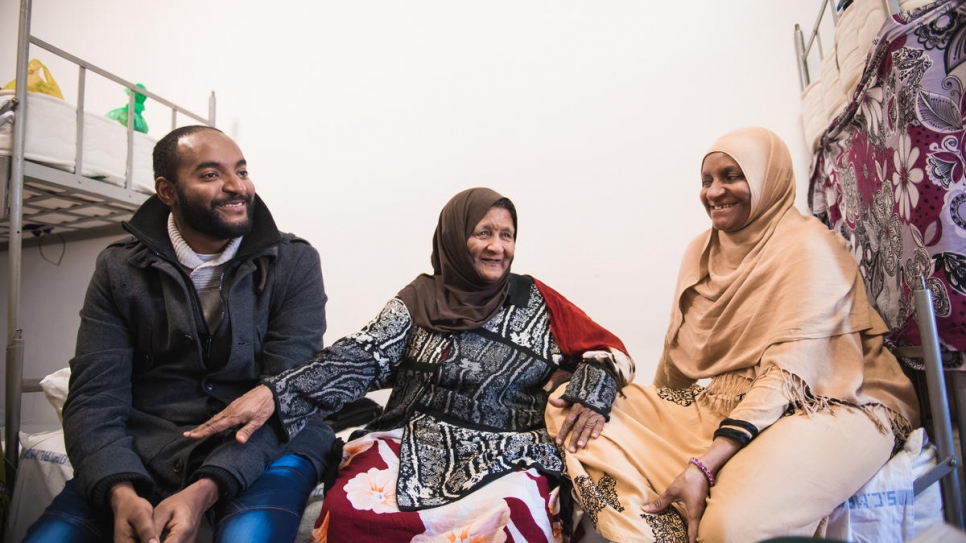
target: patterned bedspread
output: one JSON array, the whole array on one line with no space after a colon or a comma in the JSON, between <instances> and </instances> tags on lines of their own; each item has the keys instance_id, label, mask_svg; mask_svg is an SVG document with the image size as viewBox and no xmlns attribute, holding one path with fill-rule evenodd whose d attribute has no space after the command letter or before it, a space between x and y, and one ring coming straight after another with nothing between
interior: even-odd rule
<instances>
[{"instance_id":1,"label":"patterned bedspread","mask_svg":"<svg viewBox=\"0 0 966 543\"><path fill-rule=\"evenodd\" d=\"M560 516L559 489L551 479L534 468L522 468L492 481L459 500L417 511L400 511L397 502L397 474L400 462L399 455L403 431L399 430L370 433L346 444L338 477L326 495L309 539L310 543L384 543L389 542L442 543L459 541L497 543L559 543L563 540Z\"/></svg>"},{"instance_id":2,"label":"patterned bedspread","mask_svg":"<svg viewBox=\"0 0 966 543\"><path fill-rule=\"evenodd\" d=\"M962 151L966 145L963 114L966 101L966 0L937 2L887 20L871 48L862 77L848 107L823 134L810 171L809 200L811 212L844 237L863 274L870 299L893 331L889 341L896 346L920 344L911 291L923 275L933 294L945 368L965 370L966 334L966 164ZM919 362L908 360L915 368Z\"/></svg>"}]
</instances>

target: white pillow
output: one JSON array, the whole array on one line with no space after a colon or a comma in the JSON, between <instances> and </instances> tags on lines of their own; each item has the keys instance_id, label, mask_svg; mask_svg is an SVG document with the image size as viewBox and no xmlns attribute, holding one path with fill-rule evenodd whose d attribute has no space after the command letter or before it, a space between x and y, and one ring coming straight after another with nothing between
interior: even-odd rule
<instances>
[{"instance_id":1,"label":"white pillow","mask_svg":"<svg viewBox=\"0 0 966 543\"><path fill-rule=\"evenodd\" d=\"M46 397L54 408L61 423L63 423L62 414L62 408L67 396L68 386L70 375L70 367L65 367L43 378L40 383Z\"/></svg>"}]
</instances>

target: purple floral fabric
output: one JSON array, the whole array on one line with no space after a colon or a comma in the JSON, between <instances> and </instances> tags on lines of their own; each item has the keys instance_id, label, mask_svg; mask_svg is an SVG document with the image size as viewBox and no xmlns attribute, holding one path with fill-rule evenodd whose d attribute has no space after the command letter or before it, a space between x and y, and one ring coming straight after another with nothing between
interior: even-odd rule
<instances>
[{"instance_id":1,"label":"purple floral fabric","mask_svg":"<svg viewBox=\"0 0 966 543\"><path fill-rule=\"evenodd\" d=\"M924 277L933 294L944 367L963 370L966 345L966 161L963 154L966 138L963 114L966 102L966 0L939 2L887 19L871 49L863 74L847 109L831 123L821 139L810 173L809 203L812 213L844 237L862 272L870 299L892 331L889 341L896 346L920 344L911 289ZM913 367L922 367L918 361L907 360Z\"/></svg>"}]
</instances>

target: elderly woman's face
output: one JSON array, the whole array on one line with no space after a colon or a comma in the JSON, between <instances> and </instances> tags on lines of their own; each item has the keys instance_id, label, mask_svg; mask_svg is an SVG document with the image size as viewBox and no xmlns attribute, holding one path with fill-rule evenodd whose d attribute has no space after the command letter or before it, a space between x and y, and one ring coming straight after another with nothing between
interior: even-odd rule
<instances>
[{"instance_id":1,"label":"elderly woman's face","mask_svg":"<svg viewBox=\"0 0 966 543\"><path fill-rule=\"evenodd\" d=\"M728 232L738 230L745 226L751 211L751 190L743 172L735 160L725 153L715 152L706 157L702 166L702 188L700 194L701 201L705 207L715 229Z\"/></svg>"},{"instance_id":2,"label":"elderly woman's face","mask_svg":"<svg viewBox=\"0 0 966 543\"><path fill-rule=\"evenodd\" d=\"M486 215L477 224L467 241L467 247L475 268L483 279L487 282L494 282L499 280L509 268L513 258L515 247L515 233L512 217L508 210L500 207L491 207Z\"/></svg>"}]
</instances>

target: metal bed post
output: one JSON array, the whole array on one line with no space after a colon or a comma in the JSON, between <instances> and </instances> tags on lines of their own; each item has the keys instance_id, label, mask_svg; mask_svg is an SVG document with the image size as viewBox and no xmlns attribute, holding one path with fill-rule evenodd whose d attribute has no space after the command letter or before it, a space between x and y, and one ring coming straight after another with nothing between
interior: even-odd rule
<instances>
[{"instance_id":1,"label":"metal bed post","mask_svg":"<svg viewBox=\"0 0 966 543\"><path fill-rule=\"evenodd\" d=\"M813 45L817 43L820 58L824 57L824 53L819 34L819 27L829 4L829 0L823 0L813 27L806 42L802 31L800 25L796 24L794 30L796 53L798 58L800 83L802 92L810 83L810 77L808 72L807 59ZM833 4L832 11L833 25L837 23L838 15Z\"/></svg>"},{"instance_id":2,"label":"metal bed post","mask_svg":"<svg viewBox=\"0 0 966 543\"><path fill-rule=\"evenodd\" d=\"M133 173L134 125L136 114L136 97L138 93L135 89L128 89L128 107L126 129L126 143L127 147L126 160L126 170L124 187L130 191L133 187Z\"/></svg>"},{"instance_id":3,"label":"metal bed post","mask_svg":"<svg viewBox=\"0 0 966 543\"><path fill-rule=\"evenodd\" d=\"M920 278L913 291L915 307L920 334L930 408L933 418L933 430L937 451L937 466L916 480L914 490L915 495L941 478L941 486L945 518L948 523L961 529L964 527L963 512L963 499L959 484L959 471L961 467L961 461L956 455L951 427L949 406L946 394L946 387L941 358L931 290L927 287L924 276Z\"/></svg>"},{"instance_id":4,"label":"metal bed post","mask_svg":"<svg viewBox=\"0 0 966 543\"><path fill-rule=\"evenodd\" d=\"M19 438L20 428L20 397L23 385L23 332L20 328L20 266L22 257L23 211L23 173L24 153L27 131L26 122L15 122L13 134L13 161L10 166L10 191L7 196L10 208L10 235L8 249L8 271L9 275L7 294L6 409L4 413L5 441L5 456L9 464L15 468L20 454ZM22 119L27 107L27 88L28 38L30 34L30 0L20 0L20 26L17 37L17 86L15 94L19 103L18 118Z\"/></svg>"},{"instance_id":5,"label":"metal bed post","mask_svg":"<svg viewBox=\"0 0 966 543\"><path fill-rule=\"evenodd\" d=\"M13 157L11 167L11 176L8 197L9 208L8 279L8 307L6 364L5 457L11 466L16 467L19 456L19 438L24 350L22 331L19 326L19 311L21 283L22 239L22 209L27 101L27 82L31 0L21 0L20 18L19 22L15 96L19 103L18 118L14 125Z\"/></svg>"},{"instance_id":6,"label":"metal bed post","mask_svg":"<svg viewBox=\"0 0 966 543\"><path fill-rule=\"evenodd\" d=\"M209 108L208 125L215 128L216 118L216 100L215 93L216 92L212 91L209 100Z\"/></svg>"},{"instance_id":7,"label":"metal bed post","mask_svg":"<svg viewBox=\"0 0 966 543\"><path fill-rule=\"evenodd\" d=\"M79 65L78 78L78 93L76 111L76 130L75 153L75 172L79 174L83 171L83 140L84 130L85 92L87 71L85 67Z\"/></svg>"},{"instance_id":8,"label":"metal bed post","mask_svg":"<svg viewBox=\"0 0 966 543\"><path fill-rule=\"evenodd\" d=\"M805 47L804 36L800 24L795 24L794 31L794 43L796 51L796 55L798 62L798 73L800 82L800 86L802 91L810 84L810 80L807 65L806 52Z\"/></svg>"}]
</instances>

